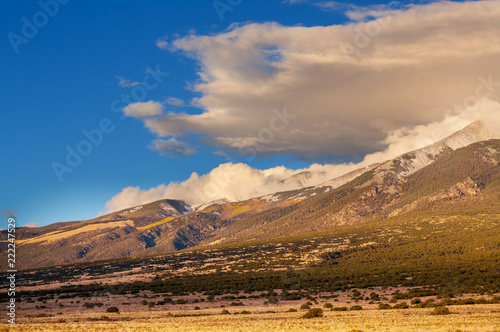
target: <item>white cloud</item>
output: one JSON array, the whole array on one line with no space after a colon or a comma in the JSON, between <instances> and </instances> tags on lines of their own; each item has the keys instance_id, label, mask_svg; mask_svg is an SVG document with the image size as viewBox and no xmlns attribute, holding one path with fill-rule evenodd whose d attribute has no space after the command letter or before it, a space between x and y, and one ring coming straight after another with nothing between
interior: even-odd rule
<instances>
[{"instance_id":1,"label":"white cloud","mask_svg":"<svg viewBox=\"0 0 500 332\"><path fill-rule=\"evenodd\" d=\"M305 3L309 2L309 0L283 0L282 3L285 4L298 4Z\"/></svg>"},{"instance_id":2,"label":"white cloud","mask_svg":"<svg viewBox=\"0 0 500 332\"><path fill-rule=\"evenodd\" d=\"M414 2L405 3L397 1L391 1L384 4L376 4L361 6L346 2L330 1L303 1L299 0L297 1L288 1L289 4L298 4L306 2L324 11L334 11L343 12L350 20L358 22L373 18L378 18L399 13L403 10L416 6ZM420 4L436 2L441 0L430 0L428 1L419 1Z\"/></svg>"},{"instance_id":3,"label":"white cloud","mask_svg":"<svg viewBox=\"0 0 500 332\"><path fill-rule=\"evenodd\" d=\"M172 138L167 140L157 139L152 142L150 148L151 150L159 152L162 155L174 157L192 155L197 151L197 148L194 146L185 142L179 141L174 138Z\"/></svg>"},{"instance_id":4,"label":"white cloud","mask_svg":"<svg viewBox=\"0 0 500 332\"><path fill-rule=\"evenodd\" d=\"M125 188L106 203L107 212L110 212L166 198L184 200L192 205L222 198L226 198L232 201L259 196L280 191L295 189L297 185L293 183L282 184L281 181L295 174L305 171L310 171L314 174L305 185L316 185L358 169L372 164L389 160L407 152L427 146L440 140L460 130L472 122L482 119L489 119L487 124L500 136L500 103L489 100L482 100L479 104L466 109L460 114L447 116L444 120L414 127L402 128L389 132L384 142L387 146L384 150L367 155L360 163L353 163L333 165L326 165L314 164L304 169L294 170L281 166L265 170L259 170L242 163L237 164L229 163L223 164L204 175L192 174L190 178L182 182L173 182L167 185L163 184L147 190L136 187L129 187Z\"/></svg>"},{"instance_id":5,"label":"white cloud","mask_svg":"<svg viewBox=\"0 0 500 332\"><path fill-rule=\"evenodd\" d=\"M455 105L474 93L480 76L492 75L494 81L500 81L500 72L497 62L500 55L500 1L476 1L472 2L440 2L422 6L413 6L399 12L370 21L343 25L304 27L299 26L289 27L273 23L247 24L217 35L205 36L192 35L171 41L168 48L180 50L196 59L200 63L199 79L193 89L202 95L194 103L205 111L201 114L172 113L144 121L146 127L161 137L177 137L180 141L184 135L194 133L204 135L206 144L217 146L222 150L233 149L256 142L260 130L267 127L272 116L272 110L286 105L297 117L286 129L276 134L259 154L273 153L297 156L311 160L323 155L330 155L357 158L380 150L387 146L385 139L387 134L404 127L413 127L443 120L447 114L458 114L464 109L455 109ZM364 19L368 16L384 16L369 11L356 19ZM500 97L500 88L489 94L492 99Z\"/></svg>"},{"instance_id":6,"label":"white cloud","mask_svg":"<svg viewBox=\"0 0 500 332\"><path fill-rule=\"evenodd\" d=\"M130 81L132 80L126 79L120 76L116 76L116 77L118 80L118 85L122 87L133 87L141 84L140 82Z\"/></svg>"},{"instance_id":7,"label":"white cloud","mask_svg":"<svg viewBox=\"0 0 500 332\"><path fill-rule=\"evenodd\" d=\"M138 102L127 105L123 110L124 114L130 117L139 118L147 118L159 115L163 113L163 106L161 103L153 101L149 101L147 102Z\"/></svg>"},{"instance_id":8,"label":"white cloud","mask_svg":"<svg viewBox=\"0 0 500 332\"><path fill-rule=\"evenodd\" d=\"M34 222L30 222L23 225L25 226L22 227L27 227L31 228L35 227L39 227L39 223Z\"/></svg>"},{"instance_id":9,"label":"white cloud","mask_svg":"<svg viewBox=\"0 0 500 332\"><path fill-rule=\"evenodd\" d=\"M272 192L282 187L277 183L286 177L292 175L294 171L282 167L278 167L266 170L258 170L241 163L236 164L230 163L220 165L207 174L201 176L194 172L189 179L179 183L171 183L167 185L162 184L154 188L148 190L144 190L137 187L129 187L125 188L118 194L105 204L108 211L114 211L135 205L149 202L168 197L178 199L184 200L192 204L200 203L223 197L232 200L237 200L245 197L259 195L263 190L267 192Z\"/></svg>"},{"instance_id":10,"label":"white cloud","mask_svg":"<svg viewBox=\"0 0 500 332\"><path fill-rule=\"evenodd\" d=\"M169 44L166 38L161 38L156 41L156 46L162 49L168 49L169 45Z\"/></svg>"},{"instance_id":11,"label":"white cloud","mask_svg":"<svg viewBox=\"0 0 500 332\"><path fill-rule=\"evenodd\" d=\"M184 101L178 98L170 96L166 100L167 104L174 106L183 106L185 105Z\"/></svg>"}]
</instances>

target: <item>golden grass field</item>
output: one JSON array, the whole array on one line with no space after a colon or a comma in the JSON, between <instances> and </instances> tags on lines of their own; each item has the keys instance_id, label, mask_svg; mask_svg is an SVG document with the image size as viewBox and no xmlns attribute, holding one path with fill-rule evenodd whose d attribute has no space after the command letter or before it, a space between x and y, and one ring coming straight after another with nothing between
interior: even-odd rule
<instances>
[{"instance_id":1,"label":"golden grass field","mask_svg":"<svg viewBox=\"0 0 500 332\"><path fill-rule=\"evenodd\" d=\"M56 314L52 317L40 317L20 318L15 326L4 324L0 325L0 331L79 331L83 332L98 331L256 331L412 331L500 331L500 305L496 304L490 305L475 305L453 306L448 307L452 314L444 316L437 316L431 315L431 309L383 310L372 310L337 312L325 311L325 316L320 318L306 319L300 318L304 311L292 312L285 312L284 308L280 308L274 313L267 313L261 308L244 307L253 314L233 314L242 310L238 308L227 308L231 315L221 315L221 309L210 309L198 311L153 311L110 313Z\"/></svg>"}]
</instances>

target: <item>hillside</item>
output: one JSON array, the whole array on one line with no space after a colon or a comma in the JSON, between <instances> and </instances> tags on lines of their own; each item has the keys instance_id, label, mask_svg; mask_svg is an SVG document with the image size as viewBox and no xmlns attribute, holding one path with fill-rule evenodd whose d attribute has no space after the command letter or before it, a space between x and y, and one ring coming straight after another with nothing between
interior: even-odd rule
<instances>
[{"instance_id":1,"label":"hillside","mask_svg":"<svg viewBox=\"0 0 500 332\"><path fill-rule=\"evenodd\" d=\"M405 177L397 175L400 170L399 158L391 162L392 166L388 168L386 163L365 173L354 180L336 189L294 204L282 209L274 209L237 221L215 237L225 243L232 243L244 240L264 239L312 231L382 219L392 216L410 214L416 211L439 212L446 209L459 215L469 210L485 213L498 213L500 209L500 168L498 164L500 160L500 140L491 140L484 142L476 143L453 152L443 153L431 164Z\"/></svg>"},{"instance_id":2,"label":"hillside","mask_svg":"<svg viewBox=\"0 0 500 332\"><path fill-rule=\"evenodd\" d=\"M500 140L483 141L469 145L474 140L490 136L478 122L444 140L425 148L404 154L390 161L374 165L329 181L331 185L327 184L274 194L239 202L228 202L223 200L200 206L194 210L182 201L163 200L115 212L92 220L53 224L45 227L19 229L17 235L19 268L47 266L80 261L88 261L171 252L193 247L199 248L257 240L265 240L283 236L296 235L348 225L370 222L396 216L406 216L410 218L417 212L436 213L447 211L452 215L461 215L470 211L477 213L496 213L500 211L499 182ZM5 255L6 242L2 242L2 254Z\"/></svg>"}]
</instances>

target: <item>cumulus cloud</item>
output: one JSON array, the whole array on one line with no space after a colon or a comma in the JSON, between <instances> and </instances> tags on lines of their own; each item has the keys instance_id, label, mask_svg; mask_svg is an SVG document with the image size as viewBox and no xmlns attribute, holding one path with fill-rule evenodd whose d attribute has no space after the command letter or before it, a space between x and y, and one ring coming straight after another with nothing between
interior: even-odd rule
<instances>
[{"instance_id":1,"label":"cumulus cloud","mask_svg":"<svg viewBox=\"0 0 500 332\"><path fill-rule=\"evenodd\" d=\"M132 80L126 79L120 76L116 76L116 77L118 80L118 85L122 87L133 87L141 84L140 82L130 81Z\"/></svg>"},{"instance_id":2,"label":"cumulus cloud","mask_svg":"<svg viewBox=\"0 0 500 332\"><path fill-rule=\"evenodd\" d=\"M23 225L25 226L22 227L27 227L31 228L35 227L39 227L39 223L34 222L30 222Z\"/></svg>"},{"instance_id":3,"label":"cumulus cloud","mask_svg":"<svg viewBox=\"0 0 500 332\"><path fill-rule=\"evenodd\" d=\"M159 115L163 113L163 105L159 102L151 101L146 102L138 102L127 105L123 110L124 114L130 117L139 118L146 118L155 116Z\"/></svg>"},{"instance_id":4,"label":"cumulus cloud","mask_svg":"<svg viewBox=\"0 0 500 332\"><path fill-rule=\"evenodd\" d=\"M105 204L108 211L114 211L135 205L149 202L168 197L173 197L184 200L192 204L200 203L224 197L231 200L238 200L247 197L261 194L264 189L267 192L272 192L280 188L279 181L283 180L286 176L290 176L295 172L282 166L264 170L255 169L245 164L239 163L235 164L231 163L226 163L219 166L207 174L201 176L193 172L189 179L179 183L174 182L167 185L162 184L154 188L147 190L140 189L139 187L130 187L124 188L121 192Z\"/></svg>"},{"instance_id":5,"label":"cumulus cloud","mask_svg":"<svg viewBox=\"0 0 500 332\"><path fill-rule=\"evenodd\" d=\"M106 203L107 213L166 198L184 200L192 205L223 198L234 201L297 188L297 182L281 182L298 173L309 171L313 175L303 184L307 186L317 185L365 166L389 160L407 152L427 146L440 140L462 129L472 122L483 119L489 119L487 124L493 132L500 136L500 102L484 99L469 107L459 114L446 116L442 121L411 127L404 127L390 132L383 141L387 146L384 150L369 154L359 163L351 163L332 165L313 164L306 168L294 170L281 166L265 170L256 169L242 163L227 163L221 165L204 175L193 173L189 179L181 182L173 182L167 185L163 184L146 190L138 187L129 187L125 188Z\"/></svg>"},{"instance_id":6,"label":"cumulus cloud","mask_svg":"<svg viewBox=\"0 0 500 332\"><path fill-rule=\"evenodd\" d=\"M235 149L242 144L259 144L258 132L268 126L274 108L281 108L286 105L298 117L286 129L276 134L259 154L273 153L297 156L311 160L325 155L357 158L380 150L387 146L384 141L389 133L404 127L410 128L443 120L448 114L457 115L464 109L453 107L475 92L479 77L492 76L494 81L500 81L500 71L497 64L500 53L500 1L450 2L446 1L405 8L370 21L328 26L292 27L271 23L238 25L226 32L209 36L191 35L158 45L169 50L176 49L196 59L200 63L199 79L192 88L202 96L195 100L196 105L205 111L200 114L173 113L146 120L145 125L160 137L176 137L181 141L185 135L193 133L201 134L206 139L205 143L224 149ZM498 87L493 91L482 91L489 97L497 99L500 95ZM373 12L367 16L382 16Z\"/></svg>"},{"instance_id":7,"label":"cumulus cloud","mask_svg":"<svg viewBox=\"0 0 500 332\"><path fill-rule=\"evenodd\" d=\"M167 140L157 139L153 141L149 147L151 150L159 152L162 155L174 157L184 156L189 155L193 155L198 149L194 146L185 142L179 141L174 138L172 138Z\"/></svg>"}]
</instances>

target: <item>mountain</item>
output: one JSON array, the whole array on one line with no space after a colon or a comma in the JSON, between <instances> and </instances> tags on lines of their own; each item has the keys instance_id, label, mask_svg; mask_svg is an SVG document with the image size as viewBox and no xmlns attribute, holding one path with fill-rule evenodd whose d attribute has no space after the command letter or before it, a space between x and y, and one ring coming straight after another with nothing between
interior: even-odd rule
<instances>
[{"instance_id":1,"label":"mountain","mask_svg":"<svg viewBox=\"0 0 500 332\"><path fill-rule=\"evenodd\" d=\"M296 174L292 176L281 181L280 182L280 183L287 184L293 184L297 186L297 188L303 188L307 186L308 180L309 180L314 176L324 176L327 174L324 172L317 172L305 171Z\"/></svg>"},{"instance_id":2,"label":"mountain","mask_svg":"<svg viewBox=\"0 0 500 332\"><path fill-rule=\"evenodd\" d=\"M498 213L500 209L500 140L495 140L481 123L474 123L445 139L422 149L412 151L380 164L371 165L314 187L307 187L236 202L221 200L206 203L194 208L179 200L163 200L126 209L90 220L54 224L38 228L19 228L16 235L18 267L22 268L56 265L65 263L164 253L191 248L203 248L293 235L380 220L396 216L411 216L417 213L441 213L446 210L451 215L462 215L466 213ZM4 230L0 250L6 255L6 233ZM303 174L291 180L299 182L310 175Z\"/></svg>"},{"instance_id":3,"label":"mountain","mask_svg":"<svg viewBox=\"0 0 500 332\"><path fill-rule=\"evenodd\" d=\"M233 224L215 236L223 243L231 243L284 236L383 219L392 216L424 211L430 213L448 210L458 215L469 209L486 213L498 213L500 209L500 168L498 164L500 160L500 140L491 140L476 143L452 152L441 153L433 163L404 177L400 174L408 171L403 168L394 167L387 169L386 164L382 164L340 187L322 194L303 200L284 209L273 209L241 220ZM396 159L389 164L397 166L400 159Z\"/></svg>"},{"instance_id":4,"label":"mountain","mask_svg":"<svg viewBox=\"0 0 500 332\"><path fill-rule=\"evenodd\" d=\"M360 168L354 171L348 173L339 177L329 180L321 184L314 186L317 188L325 187L329 187L333 189L337 188L353 180L364 173L369 171L380 165L378 162L377 164L373 164L365 167Z\"/></svg>"}]
</instances>

